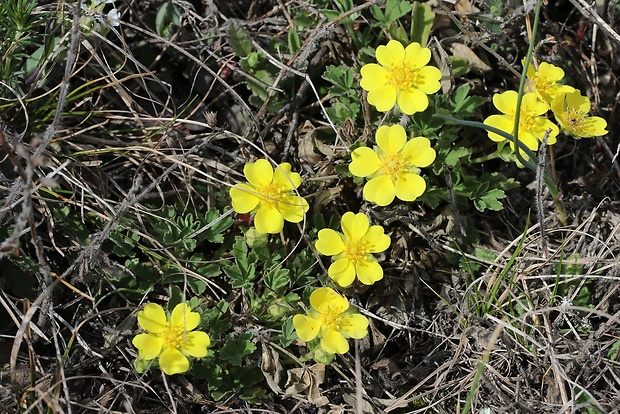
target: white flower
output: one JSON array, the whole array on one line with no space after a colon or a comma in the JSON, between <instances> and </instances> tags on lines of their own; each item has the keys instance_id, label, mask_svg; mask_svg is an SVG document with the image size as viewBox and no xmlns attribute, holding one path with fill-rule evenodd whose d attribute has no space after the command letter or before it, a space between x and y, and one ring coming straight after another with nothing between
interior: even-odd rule
<instances>
[{"instance_id":1,"label":"white flower","mask_svg":"<svg viewBox=\"0 0 620 414\"><path fill-rule=\"evenodd\" d=\"M107 20L109 25L112 26L116 27L120 25L120 14L116 8L110 10L107 15Z\"/></svg>"}]
</instances>

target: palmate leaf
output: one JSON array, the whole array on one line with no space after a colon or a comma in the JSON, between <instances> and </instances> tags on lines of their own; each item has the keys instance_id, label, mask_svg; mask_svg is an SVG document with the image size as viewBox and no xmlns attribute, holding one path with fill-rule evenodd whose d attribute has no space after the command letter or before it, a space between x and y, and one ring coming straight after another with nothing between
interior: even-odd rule
<instances>
[{"instance_id":1,"label":"palmate leaf","mask_svg":"<svg viewBox=\"0 0 620 414\"><path fill-rule=\"evenodd\" d=\"M256 350L256 345L251 341L252 337L252 334L247 332L239 335L237 339L231 336L229 338L220 350L220 357L223 361L227 361L234 366L241 366L243 357L252 353Z\"/></svg>"}]
</instances>

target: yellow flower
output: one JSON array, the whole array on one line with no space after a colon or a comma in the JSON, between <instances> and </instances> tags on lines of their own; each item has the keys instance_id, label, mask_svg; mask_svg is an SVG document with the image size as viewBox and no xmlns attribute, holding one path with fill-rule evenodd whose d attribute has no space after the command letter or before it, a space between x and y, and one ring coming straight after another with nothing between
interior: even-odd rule
<instances>
[{"instance_id":1,"label":"yellow flower","mask_svg":"<svg viewBox=\"0 0 620 414\"><path fill-rule=\"evenodd\" d=\"M312 309L308 310L307 315L298 314L294 316L293 323L299 338L306 342L310 342L317 337L321 339L320 344L325 351L332 354L345 354L349 349L347 338L361 339L367 335L368 319L362 315L350 312L348 300L330 288L323 287L315 290L310 297L310 302Z\"/></svg>"},{"instance_id":2,"label":"yellow flower","mask_svg":"<svg viewBox=\"0 0 620 414\"><path fill-rule=\"evenodd\" d=\"M291 172L291 165L287 163L282 163L274 170L268 160L260 159L255 162L244 165L244 174L248 182L236 185L230 189L233 209L238 213L243 214L253 212L257 213L254 219L256 229L259 233L268 234L279 233L283 228L284 220L295 223L302 221L305 213L309 207L305 199L295 194L294 190L300 186L301 178L299 174Z\"/></svg>"},{"instance_id":3,"label":"yellow flower","mask_svg":"<svg viewBox=\"0 0 620 414\"><path fill-rule=\"evenodd\" d=\"M412 43L405 48L401 43L392 39L388 44L379 46L376 50L376 57L379 64L367 64L362 67L360 72L362 77L360 85L364 90L368 91L367 101L376 107L378 111L384 112L392 109L396 102L403 113L409 115L423 111L428 107L428 101L427 94L433 94L440 89L441 72L437 67L427 66L431 57L430 49L424 48L418 43Z\"/></svg>"},{"instance_id":4,"label":"yellow flower","mask_svg":"<svg viewBox=\"0 0 620 414\"><path fill-rule=\"evenodd\" d=\"M552 122L544 116L548 109L547 104L539 100L535 93L527 93L523 95L518 132L519 141L523 142L531 151L536 151L540 142L542 141L547 130L551 130L547 142L550 146L556 142L556 138L559 132L559 128ZM514 129L518 92L509 90L493 96L493 102L495 106L503 115L491 115L484 120L485 124L495 127L512 135ZM507 140L502 136L489 131L487 132L490 139L496 142L501 142ZM510 144L514 150L514 144L512 141Z\"/></svg>"},{"instance_id":5,"label":"yellow flower","mask_svg":"<svg viewBox=\"0 0 620 414\"><path fill-rule=\"evenodd\" d=\"M542 62L539 66L537 71L531 64L528 68L527 73L528 82L526 91L536 93L539 99L550 105L553 99L559 94L565 92L571 92L575 90L573 87L559 83L564 77L564 73L563 69L547 62Z\"/></svg>"},{"instance_id":6,"label":"yellow flower","mask_svg":"<svg viewBox=\"0 0 620 414\"><path fill-rule=\"evenodd\" d=\"M328 270L328 275L342 287L346 287L352 284L356 276L362 284L370 285L383 278L383 269L372 255L386 250L391 242L389 236L385 235L383 227L377 225L369 226L369 221L366 215L362 213L355 214L351 212L347 212L342 216L341 225L344 235L331 229L323 229L319 231L315 247L322 255L333 256L333 261Z\"/></svg>"},{"instance_id":7,"label":"yellow flower","mask_svg":"<svg viewBox=\"0 0 620 414\"><path fill-rule=\"evenodd\" d=\"M400 124L389 126L382 126L377 130L376 137L377 147L373 149L366 147L359 147L352 152L352 160L348 170L354 175L360 177L368 177L369 181L364 185L363 194L365 199L381 206L389 205L396 197L404 201L413 201L424 193L426 186L426 182L420 175L420 168L429 166L435 159L437 153L430 147L430 141L424 137L415 137L408 141L405 130Z\"/></svg>"},{"instance_id":8,"label":"yellow flower","mask_svg":"<svg viewBox=\"0 0 620 414\"><path fill-rule=\"evenodd\" d=\"M139 312L137 317L139 326L147 332L136 335L131 342L138 349L140 359L151 360L159 357L159 365L165 374L171 375L188 371L190 365L187 356L199 358L205 357L208 353L207 348L210 344L210 339L207 333L198 331L192 332L200 324L200 314L192 311L186 304L177 304L168 319L165 312L159 304L149 303Z\"/></svg>"},{"instance_id":9,"label":"yellow flower","mask_svg":"<svg viewBox=\"0 0 620 414\"><path fill-rule=\"evenodd\" d=\"M598 136L602 136L608 133L606 129L607 123L603 118L595 116L588 116L591 106L590 101L586 96L582 96L578 89L573 92L560 94L552 101L551 108L557 121L565 134L571 135L578 138L588 138Z\"/></svg>"}]
</instances>

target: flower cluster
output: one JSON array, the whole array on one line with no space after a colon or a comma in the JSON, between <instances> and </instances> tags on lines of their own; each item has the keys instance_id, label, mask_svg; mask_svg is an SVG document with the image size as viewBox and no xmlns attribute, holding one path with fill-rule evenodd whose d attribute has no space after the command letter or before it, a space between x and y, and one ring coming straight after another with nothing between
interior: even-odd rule
<instances>
[{"instance_id":1,"label":"flower cluster","mask_svg":"<svg viewBox=\"0 0 620 414\"><path fill-rule=\"evenodd\" d=\"M190 367L189 357L202 358L207 356L210 339L207 333L193 330L199 326L200 320L200 314L192 311L185 303L177 304L169 317L159 304L149 303L137 314L138 325L146 332L136 335L131 342L139 351L139 358L149 361L158 358L159 366L165 374L171 375L188 371Z\"/></svg>"},{"instance_id":2,"label":"flower cluster","mask_svg":"<svg viewBox=\"0 0 620 414\"><path fill-rule=\"evenodd\" d=\"M539 65L537 71L531 64L527 69L527 78L526 89L522 99L521 108L517 130L519 140L531 150L536 151L543 140L547 137L547 144L552 145L557 141L557 136L561 131L576 138L586 138L605 135L607 124L604 119L596 116L589 116L590 108L590 102L588 98L581 95L580 91L571 86L560 83L564 76L564 71L555 65L544 62ZM500 111L502 115L491 115L484 120L485 124L496 128L509 134L513 134L517 116L516 112L518 95L516 91L509 90L493 96L493 104ZM506 138L488 130L489 139L499 143L504 143ZM552 111L559 127L545 116L550 109ZM509 143L514 150L514 142Z\"/></svg>"}]
</instances>

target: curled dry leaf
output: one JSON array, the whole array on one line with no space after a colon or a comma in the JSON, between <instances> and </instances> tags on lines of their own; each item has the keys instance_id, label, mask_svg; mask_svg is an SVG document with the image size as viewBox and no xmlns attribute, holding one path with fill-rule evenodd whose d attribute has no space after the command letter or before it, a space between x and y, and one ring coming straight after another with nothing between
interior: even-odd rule
<instances>
[{"instance_id":1,"label":"curled dry leaf","mask_svg":"<svg viewBox=\"0 0 620 414\"><path fill-rule=\"evenodd\" d=\"M316 406L323 406L329 403L327 397L321 395L319 385L323 383L325 374L325 364L318 363L310 367L305 367L287 370L288 378L285 393L287 395L292 395L299 394L303 392L307 394L308 401Z\"/></svg>"},{"instance_id":2,"label":"curled dry leaf","mask_svg":"<svg viewBox=\"0 0 620 414\"><path fill-rule=\"evenodd\" d=\"M321 141L321 139L329 139L333 142L335 136L332 129L329 127L315 127L310 121L306 121L300 129L300 137L298 143L298 155L300 159L312 164L316 164L322 161L327 157L331 158L336 155L333 149L328 145Z\"/></svg>"},{"instance_id":3,"label":"curled dry leaf","mask_svg":"<svg viewBox=\"0 0 620 414\"><path fill-rule=\"evenodd\" d=\"M262 348L260 368L271 390L277 393L282 393L282 389L279 385L283 368L279 361L279 353L265 342L261 341Z\"/></svg>"}]
</instances>

